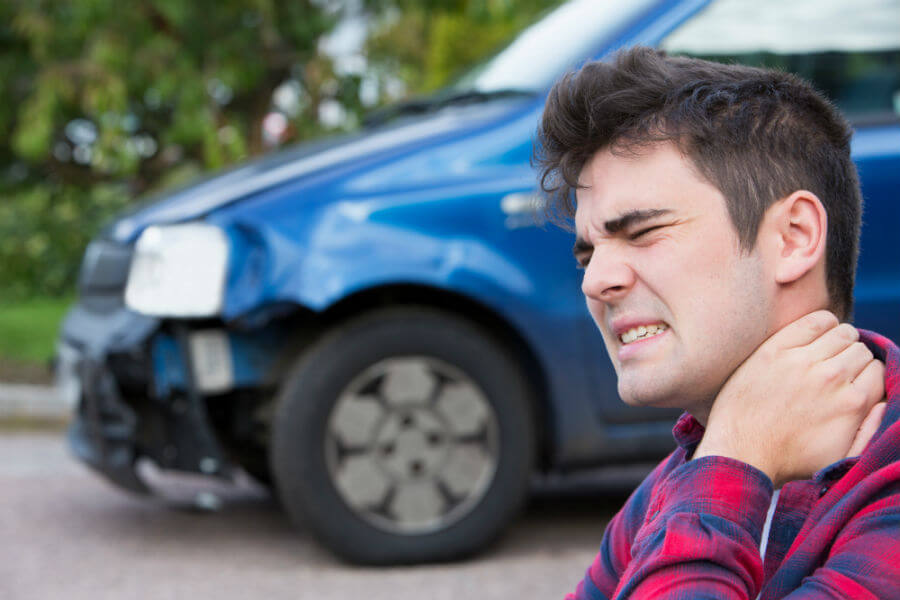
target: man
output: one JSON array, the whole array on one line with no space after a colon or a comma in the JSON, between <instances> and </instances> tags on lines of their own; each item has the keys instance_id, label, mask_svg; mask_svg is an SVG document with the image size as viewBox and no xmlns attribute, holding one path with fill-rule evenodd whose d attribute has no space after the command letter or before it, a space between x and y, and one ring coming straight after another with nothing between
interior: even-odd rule
<instances>
[{"instance_id":1,"label":"man","mask_svg":"<svg viewBox=\"0 0 900 600\"><path fill-rule=\"evenodd\" d=\"M834 108L801 80L783 73L668 56L644 47L619 53L611 63L591 63L558 82L550 94L538 135L543 186L575 220L575 257L584 271L582 290L617 372L619 395L629 404L685 408L674 432L679 447L649 475L607 527L599 554L576 591L575 598L801 598L900 598L900 424L900 350L886 339L839 322L850 318L862 199L849 148L851 129Z\"/></svg>"}]
</instances>

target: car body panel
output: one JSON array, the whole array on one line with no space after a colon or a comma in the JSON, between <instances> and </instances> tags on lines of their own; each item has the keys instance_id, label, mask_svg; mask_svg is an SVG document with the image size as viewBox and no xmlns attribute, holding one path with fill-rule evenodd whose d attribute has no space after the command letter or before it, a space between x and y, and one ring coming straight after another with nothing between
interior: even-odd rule
<instances>
[{"instance_id":1,"label":"car body panel","mask_svg":"<svg viewBox=\"0 0 900 600\"><path fill-rule=\"evenodd\" d=\"M627 406L618 399L614 371L580 293L580 277L571 255L572 234L547 223L532 200L537 198L536 174L530 164L533 141L547 89L532 95L447 106L423 116L400 117L387 124L338 139L308 144L244 165L129 211L104 231L103 242L127 250L147 226L201 220L222 228L231 246L222 312L215 322L186 323L193 329L217 328L227 335L235 389L277 385L287 353L296 350L294 342L279 333L275 318L298 310L313 324L346 300L373 290L413 287L438 297L462 297L512 330L535 360L544 384L546 469L559 470L660 456L672 443L669 430L677 411ZM900 127L894 122L883 125L860 124L852 144L867 202L857 289L857 323L897 339L900 335L900 254L892 246L892 231L900 222L900 203L883 200L897 196L900 153ZM705 0L659 1L621 28L602 37L586 59L606 57L617 49L635 44L657 45L671 31L709 3ZM190 366L186 361L183 335L166 329L172 320L148 320L146 335L137 343L150 355L152 395L157 399L191 390ZM121 350L110 343L119 325L109 321L109 333L99 334L80 317L67 320L62 336L76 344L100 348L94 361Z\"/></svg>"}]
</instances>

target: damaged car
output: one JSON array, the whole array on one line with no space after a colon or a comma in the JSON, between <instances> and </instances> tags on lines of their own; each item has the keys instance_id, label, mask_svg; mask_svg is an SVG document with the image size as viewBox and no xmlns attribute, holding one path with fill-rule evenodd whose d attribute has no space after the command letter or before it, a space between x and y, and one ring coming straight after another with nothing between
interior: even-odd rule
<instances>
[{"instance_id":1,"label":"damaged car","mask_svg":"<svg viewBox=\"0 0 900 600\"><path fill-rule=\"evenodd\" d=\"M248 163L142 205L110 223L87 248L81 269L78 300L64 321L59 344L60 383L76 409L68 435L74 454L116 485L140 494L152 491L135 465L148 460L162 470L229 479L242 469L273 490L290 516L346 560L369 564L408 563L450 559L478 551L505 529L526 498L533 475L656 460L672 448L671 425L677 412L626 406L617 397L615 376L580 292L580 276L571 258L572 234L542 222L531 156L533 137L548 89L561 74L583 62L638 43L705 58L778 66L811 79L849 115L856 127L853 149L862 179L866 203L854 322L900 340L900 256L892 239L900 220L900 29L894 27L898 2L793 2L572 0L520 34L511 44L437 95L381 110L356 134L297 147Z\"/></svg>"}]
</instances>

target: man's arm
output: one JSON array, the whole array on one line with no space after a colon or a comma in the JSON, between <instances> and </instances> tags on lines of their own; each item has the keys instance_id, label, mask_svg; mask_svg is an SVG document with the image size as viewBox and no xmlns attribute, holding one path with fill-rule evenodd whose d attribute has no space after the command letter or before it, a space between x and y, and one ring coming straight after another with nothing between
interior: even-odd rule
<instances>
[{"instance_id":1,"label":"man's arm","mask_svg":"<svg viewBox=\"0 0 900 600\"><path fill-rule=\"evenodd\" d=\"M651 501L645 523L638 532L631 550L632 558L622 576L612 598L755 598L762 584L763 570L759 549L761 533L772 494L772 484L766 475L757 469L733 459L718 457L707 457L685 463L671 473L657 489Z\"/></svg>"},{"instance_id":2,"label":"man's arm","mask_svg":"<svg viewBox=\"0 0 900 600\"><path fill-rule=\"evenodd\" d=\"M617 586L631 559L631 551L634 540L645 519L649 503L662 479L680 462L683 451L677 450L656 466L653 470L634 491L620 510L607 525L601 543L600 550L574 593L566 596L566 600L607 600L612 597Z\"/></svg>"}]
</instances>

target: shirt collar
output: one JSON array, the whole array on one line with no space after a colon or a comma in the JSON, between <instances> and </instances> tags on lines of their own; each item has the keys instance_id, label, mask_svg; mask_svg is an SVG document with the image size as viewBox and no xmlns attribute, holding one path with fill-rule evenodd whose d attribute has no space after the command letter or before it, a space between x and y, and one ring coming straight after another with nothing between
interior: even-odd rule
<instances>
[{"instance_id":1,"label":"shirt collar","mask_svg":"<svg viewBox=\"0 0 900 600\"><path fill-rule=\"evenodd\" d=\"M678 445L690 453L702 438L705 429L689 412L684 412L679 418L672 431L674 439Z\"/></svg>"}]
</instances>

